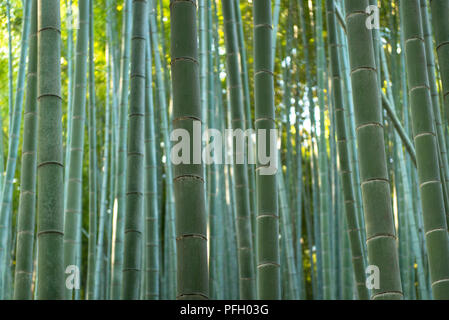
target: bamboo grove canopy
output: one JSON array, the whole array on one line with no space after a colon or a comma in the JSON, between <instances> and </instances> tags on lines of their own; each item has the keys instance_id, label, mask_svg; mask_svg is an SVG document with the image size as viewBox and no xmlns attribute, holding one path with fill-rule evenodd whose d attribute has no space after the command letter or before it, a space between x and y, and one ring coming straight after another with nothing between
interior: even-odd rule
<instances>
[{"instance_id":1,"label":"bamboo grove canopy","mask_svg":"<svg viewBox=\"0 0 449 320\"><path fill-rule=\"evenodd\" d=\"M0 299L149 300L167 299L318 300L410 300L449 299L449 0L62 0L3 0L0 5L0 125Z\"/></svg>"}]
</instances>

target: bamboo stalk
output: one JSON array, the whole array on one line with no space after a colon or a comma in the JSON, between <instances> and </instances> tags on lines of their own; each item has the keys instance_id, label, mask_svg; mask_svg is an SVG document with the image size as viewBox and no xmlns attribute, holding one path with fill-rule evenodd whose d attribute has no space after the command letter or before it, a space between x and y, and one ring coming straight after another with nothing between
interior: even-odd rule
<instances>
[{"instance_id":1,"label":"bamboo stalk","mask_svg":"<svg viewBox=\"0 0 449 320\"><path fill-rule=\"evenodd\" d=\"M120 87L119 125L118 158L116 177L116 184L117 212L115 224L116 226L114 244L114 257L112 275L111 297L116 300L121 297L123 261L124 235L124 224L126 205L126 173L127 167L126 160L127 138L127 130L128 124L127 120L128 104L129 68L131 38L132 18L132 4L131 0L126 0L123 13L123 32L121 64Z\"/></svg>"},{"instance_id":2,"label":"bamboo stalk","mask_svg":"<svg viewBox=\"0 0 449 320\"><path fill-rule=\"evenodd\" d=\"M12 212L13 190L13 182L16 170L22 114L24 91L24 84L26 72L26 62L28 46L28 40L30 25L30 18L31 0L23 1L23 19L21 39L21 45L18 76L17 74L16 93L13 108L10 112L10 121L9 138L8 157L6 167L6 171L2 188L1 199L0 224L0 298L3 298L6 280L6 269L8 264L7 257L9 251L7 249L10 245L10 234L12 226Z\"/></svg>"},{"instance_id":3,"label":"bamboo stalk","mask_svg":"<svg viewBox=\"0 0 449 320\"><path fill-rule=\"evenodd\" d=\"M336 119L337 147L339 159L339 168L344 197L344 203L346 215L347 229L351 250L353 267L357 291L359 299L364 300L369 299L369 294L365 282L365 268L364 261L362 257L362 246L360 228L355 206L355 201L352 180L353 170L350 163L347 139L345 117L346 109L343 102L342 81L340 73L340 63L338 55L338 48L335 15L335 8L333 0L326 0L328 33L328 38L331 55L331 73L335 115Z\"/></svg>"},{"instance_id":4,"label":"bamboo stalk","mask_svg":"<svg viewBox=\"0 0 449 320\"><path fill-rule=\"evenodd\" d=\"M129 124L128 137L127 166L127 173L126 182L127 186L126 201L126 210L124 236L123 278L122 297L125 300L137 300L139 297L139 283L142 261L143 214L144 200L144 174L144 142L145 83L145 52L146 40L148 32L148 25L147 0L133 0L133 21L131 49L129 112L128 120Z\"/></svg>"},{"instance_id":5,"label":"bamboo stalk","mask_svg":"<svg viewBox=\"0 0 449 320\"><path fill-rule=\"evenodd\" d=\"M160 294L159 290L159 277L160 273L159 266L159 216L158 207L157 170L155 130L155 124L152 82L152 60L151 41L148 36L146 44L146 98L145 121L145 209L146 228L145 239L146 246L145 251L146 260L145 269L145 299L159 299Z\"/></svg>"},{"instance_id":6,"label":"bamboo stalk","mask_svg":"<svg viewBox=\"0 0 449 320\"><path fill-rule=\"evenodd\" d=\"M401 16L404 22L405 47L409 92L414 138L417 156L418 172L426 236L426 240L433 294L435 299L447 299L449 294L449 245L447 234L447 226L445 216L442 185L438 157L438 146L435 132L432 106L426 64L426 57L420 11L419 0L412 0L408 1L401 1Z\"/></svg>"},{"instance_id":7,"label":"bamboo stalk","mask_svg":"<svg viewBox=\"0 0 449 320\"><path fill-rule=\"evenodd\" d=\"M177 267L177 299L207 299L209 294L207 255L207 227L205 210L203 164L180 164L174 166L174 184L175 198L177 203L176 210ZM200 101L200 82L198 70L198 57L196 15L196 1L170 1L171 41L172 89L173 95L173 129L185 129L189 134L190 144L201 143L193 140L194 127L198 122L202 122L202 115ZM198 155L194 154L190 159L191 163Z\"/></svg>"},{"instance_id":8,"label":"bamboo stalk","mask_svg":"<svg viewBox=\"0 0 449 320\"><path fill-rule=\"evenodd\" d=\"M240 298L246 300L255 299L255 273L253 256L253 246L251 232L251 213L248 184L248 171L245 156L247 153L243 150L237 149L237 145L234 141L233 158L233 168L235 175L235 190L237 214L237 238L238 242L239 270ZM242 87L240 72L240 67L238 57L237 32L235 24L234 1L225 1L221 3L224 22L224 29L226 48L228 80L228 94L231 110L231 119L232 129L245 131L245 118L243 106ZM237 162L240 155L244 160L242 164Z\"/></svg>"},{"instance_id":9,"label":"bamboo stalk","mask_svg":"<svg viewBox=\"0 0 449 320\"><path fill-rule=\"evenodd\" d=\"M64 287L63 228L64 217L63 212L63 178L62 123L60 55L61 38L60 33L60 8L59 1L38 0L38 68L38 131L37 135L38 147L37 169L38 193L37 199L38 221L37 233L38 243L38 279L37 296L39 300L64 299Z\"/></svg>"},{"instance_id":10,"label":"bamboo stalk","mask_svg":"<svg viewBox=\"0 0 449 320\"><path fill-rule=\"evenodd\" d=\"M64 266L74 265L80 268L82 267L76 263L77 248L81 246L81 240L78 234L82 227L81 223L82 211L81 199L82 197L82 163L84 151L85 108L86 102L86 82L89 30L89 0L81 0L79 3L79 28L77 32L76 57L75 66L75 88L74 93L71 135L69 161L68 159L69 167L67 179L68 183L66 196L66 202L64 226ZM73 290L70 288L66 288L66 299L72 299Z\"/></svg>"},{"instance_id":11,"label":"bamboo stalk","mask_svg":"<svg viewBox=\"0 0 449 320\"><path fill-rule=\"evenodd\" d=\"M384 131L381 116L381 108L379 90L371 30L367 29L365 24L367 17L365 10L369 4L367 0L363 1L345 0L350 63L357 131L357 140L361 174L361 186L364 205L368 255L369 264L377 267L380 273L380 286L372 291L371 299L402 299L403 296L399 271L398 255L396 245L396 237L390 198L390 190L384 145ZM366 54L360 55L363 50Z\"/></svg>"},{"instance_id":12,"label":"bamboo stalk","mask_svg":"<svg viewBox=\"0 0 449 320\"><path fill-rule=\"evenodd\" d=\"M32 293L33 257L35 222L35 208L36 198L35 194L36 186L36 155L37 139L36 141L37 127L36 105L37 103L37 0L31 0L31 18L29 42L28 65L27 83L23 135L21 174L21 190L18 217L17 218L17 241L14 295L14 299L19 300L32 300Z\"/></svg>"},{"instance_id":13,"label":"bamboo stalk","mask_svg":"<svg viewBox=\"0 0 449 320\"><path fill-rule=\"evenodd\" d=\"M256 230L257 248L257 281L258 299L280 299L280 279L278 231L278 203L277 180L276 175L261 175L263 165L258 161L256 172L257 210L257 226ZM273 34L271 18L271 8L270 1L264 0L259 0L253 3L254 27L254 54L255 90L256 130L263 129L268 130L275 129L276 125L274 121L275 116L274 101L273 64L272 40ZM277 152L267 147L267 153L275 153L277 159ZM270 145L268 137L263 143ZM256 143L260 144L259 136Z\"/></svg>"}]
</instances>

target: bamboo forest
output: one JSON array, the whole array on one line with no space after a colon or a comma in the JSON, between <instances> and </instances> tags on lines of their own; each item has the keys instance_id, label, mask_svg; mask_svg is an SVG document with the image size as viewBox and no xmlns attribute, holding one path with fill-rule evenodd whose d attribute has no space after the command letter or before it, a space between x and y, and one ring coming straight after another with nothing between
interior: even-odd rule
<instances>
[{"instance_id":1,"label":"bamboo forest","mask_svg":"<svg viewBox=\"0 0 449 320\"><path fill-rule=\"evenodd\" d=\"M0 5L0 231L0 300L449 300L449 0L1 0Z\"/></svg>"}]
</instances>

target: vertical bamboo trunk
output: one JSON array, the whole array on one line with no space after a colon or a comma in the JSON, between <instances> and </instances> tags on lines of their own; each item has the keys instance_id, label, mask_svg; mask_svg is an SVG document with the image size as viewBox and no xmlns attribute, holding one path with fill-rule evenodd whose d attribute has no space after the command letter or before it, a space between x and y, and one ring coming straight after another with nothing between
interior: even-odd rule
<instances>
[{"instance_id":1,"label":"vertical bamboo trunk","mask_svg":"<svg viewBox=\"0 0 449 320\"><path fill-rule=\"evenodd\" d=\"M304 124L301 118L302 111L299 105L299 99L297 98L295 102L296 119L295 130L296 168L296 182L292 182L295 186L295 204L296 210L294 214L295 220L295 240L296 262L300 292L299 300L304 300L306 297L306 292L304 275L303 246L302 239L304 239L303 234L303 224L304 214L303 205L305 205L303 189L304 187L303 165L302 138L301 126ZM299 91L299 85L297 85L297 90ZM299 83L298 78L297 79L297 83Z\"/></svg>"},{"instance_id":2,"label":"vertical bamboo trunk","mask_svg":"<svg viewBox=\"0 0 449 320\"><path fill-rule=\"evenodd\" d=\"M124 235L123 279L122 298L126 300L135 300L139 298L139 284L142 261L143 216L144 168L144 128L145 96L145 80L146 76L145 61L145 55L146 39L148 35L148 23L147 0L133 0L133 21L131 51L130 82L129 119L127 166L127 176L126 211Z\"/></svg>"},{"instance_id":3,"label":"vertical bamboo trunk","mask_svg":"<svg viewBox=\"0 0 449 320\"><path fill-rule=\"evenodd\" d=\"M105 127L104 134L105 134L103 154L103 172L101 175L100 200L100 210L98 226L98 235L96 239L95 259L94 276L94 290L92 298L94 300L98 300L100 296L100 287L101 269L104 264L103 259L104 248L105 238L105 232L108 204L107 195L107 191L109 175L109 161L110 129L110 124L111 120L110 111L109 94L110 90L109 85L110 81L109 76L110 67L109 62L110 58L109 49L109 45L106 51L108 75L107 76L107 93L106 102Z\"/></svg>"},{"instance_id":4,"label":"vertical bamboo trunk","mask_svg":"<svg viewBox=\"0 0 449 320\"><path fill-rule=\"evenodd\" d=\"M118 158L117 165L116 182L117 212L115 224L116 226L114 244L114 256L112 276L111 298L117 300L121 297L122 280L124 233L124 224L126 205L126 173L127 169L126 160L127 138L127 129L128 125L127 116L128 112L129 76L129 66L131 39L132 15L132 0L127 0L124 4L123 21L123 37L121 63L120 97L119 116Z\"/></svg>"},{"instance_id":5,"label":"vertical bamboo trunk","mask_svg":"<svg viewBox=\"0 0 449 320\"><path fill-rule=\"evenodd\" d=\"M274 68L274 64L276 53L277 38L277 34L279 26L280 13L281 9L281 0L274 0L272 18L272 36L271 51L271 55L273 63L273 70ZM270 2L270 6L271 8L271 4Z\"/></svg>"},{"instance_id":6,"label":"vertical bamboo trunk","mask_svg":"<svg viewBox=\"0 0 449 320\"><path fill-rule=\"evenodd\" d=\"M114 237L113 231L114 223L114 213L116 213L116 205L115 201L116 197L116 175L118 148L119 131L118 106L118 95L112 95L111 130L110 175L109 179L110 183L109 198L109 205L107 209L107 222L106 233L107 245L104 245L107 249L105 256L106 260L106 269L105 280L106 284L105 289L105 295L107 299L111 299L111 287L112 281L111 277L112 265L112 249ZM114 10L112 10L112 3L114 2L109 1L109 13L110 20L108 20L109 42L111 50L109 50L111 64L110 68L112 79L112 86L113 92L119 92L119 68L117 58L118 57L113 29L114 15Z\"/></svg>"},{"instance_id":7,"label":"vertical bamboo trunk","mask_svg":"<svg viewBox=\"0 0 449 320\"><path fill-rule=\"evenodd\" d=\"M39 281L37 294L37 298L41 300L58 299L64 299L64 293L63 224L64 219L63 212L63 181L62 122L60 52L61 41L60 30L60 5L58 0L38 0L38 94L38 131L37 135L38 147L37 169L38 177L38 187L39 193L37 198L38 220L38 277Z\"/></svg>"},{"instance_id":8,"label":"vertical bamboo trunk","mask_svg":"<svg viewBox=\"0 0 449 320\"><path fill-rule=\"evenodd\" d=\"M356 121L357 139L360 168L362 195L364 205L368 255L369 264L377 267L379 271L380 285L372 291L371 299L399 299L403 298L400 276L394 224L390 198L390 187L386 161L384 135L375 60L371 30L366 27L367 15L365 11L369 4L367 0L345 0L347 29L355 114Z\"/></svg>"},{"instance_id":9,"label":"vertical bamboo trunk","mask_svg":"<svg viewBox=\"0 0 449 320\"><path fill-rule=\"evenodd\" d=\"M345 96L345 103L347 106L346 116L347 114L348 139L350 160L353 172L352 179L353 177L353 188L355 195L355 205L360 228L362 243L362 251L365 263L366 263L366 238L364 225L365 225L362 203L361 191L359 187L360 183L359 167L356 146L356 138L354 112L354 108L352 96L352 87L350 79L348 53L347 40L346 35L343 34L344 30L340 30L339 35L339 42L342 44L340 48L341 58L341 64L342 66L341 71L344 78Z\"/></svg>"},{"instance_id":10,"label":"vertical bamboo trunk","mask_svg":"<svg viewBox=\"0 0 449 320\"><path fill-rule=\"evenodd\" d=\"M225 290L223 266L223 249L224 245L223 240L223 209L225 208L220 198L222 193L219 187L223 166L213 162L209 166L208 178L209 182L207 186L208 190L209 230L210 237L209 254L209 281L210 287L209 292L212 299L222 300L226 294ZM217 121L218 100L216 96L215 75L215 66L220 62L215 60L215 52L211 50L213 45L217 42L213 42L214 28L212 21L212 0L207 0L207 31L208 35L207 50L209 56L208 63L208 107L208 116L207 118L208 128L217 130L219 121Z\"/></svg>"},{"instance_id":11,"label":"vertical bamboo trunk","mask_svg":"<svg viewBox=\"0 0 449 320\"><path fill-rule=\"evenodd\" d=\"M72 118L73 96L73 82L74 78L73 69L73 40L74 18L72 12L72 0L69 0L69 2L66 1L67 9L67 19L69 24L67 34L67 60L68 82L67 91L68 89L67 108L67 127L64 161L64 177L67 177L68 175L70 165L68 163L70 155L70 150L72 126ZM64 193L67 194L68 183L68 179L64 179ZM64 210L65 212L67 201L67 196L64 199Z\"/></svg>"},{"instance_id":12,"label":"vertical bamboo trunk","mask_svg":"<svg viewBox=\"0 0 449 320\"><path fill-rule=\"evenodd\" d=\"M307 38L306 13L304 5L302 1L298 0L299 11L300 13L301 39L304 50L305 70L306 76L307 94L307 98L309 105L309 110L311 125L311 154L312 170L313 189L312 193L313 215L313 226L315 230L314 234L316 249L316 264L317 292L316 299L321 299L323 294L322 289L323 276L322 273L322 267L321 240L318 232L320 223L319 218L319 198L318 200L319 188L318 163L315 149L316 141L315 103L313 93L313 88L314 86L311 71L309 55L310 55L308 39Z\"/></svg>"},{"instance_id":13,"label":"vertical bamboo trunk","mask_svg":"<svg viewBox=\"0 0 449 320\"><path fill-rule=\"evenodd\" d=\"M318 84L317 93L320 112L320 135L319 139L318 152L319 163L318 167L319 171L320 199L320 234L322 245L323 271L323 285L324 299L332 299L332 273L331 244L331 220L329 204L329 191L328 157L326 137L325 98L325 72L326 60L324 48L322 12L322 5L320 0L316 4L315 20L316 28L315 33L317 42L316 49L317 80Z\"/></svg>"},{"instance_id":14,"label":"vertical bamboo trunk","mask_svg":"<svg viewBox=\"0 0 449 320\"><path fill-rule=\"evenodd\" d=\"M106 55L107 73L106 78L107 84L105 112L105 128L104 132L105 134L103 156L103 171L101 176L100 199L99 221L98 226L98 235L96 238L95 261L94 270L94 286L92 299L96 300L100 299L101 281L101 270L104 265L104 253L105 233L107 214L108 207L107 192L110 165L109 161L110 145L110 138L111 134L110 129L110 123L111 119L110 112L110 101L109 97L110 89L110 60L109 45L107 45Z\"/></svg>"},{"instance_id":15,"label":"vertical bamboo trunk","mask_svg":"<svg viewBox=\"0 0 449 320\"><path fill-rule=\"evenodd\" d=\"M202 115L202 119L207 120L207 112L208 94L207 88L208 84L207 80L208 62L209 59L207 51L207 32L206 28L207 24L206 5L206 0L198 0L198 23L199 53L200 75L200 95Z\"/></svg>"},{"instance_id":16,"label":"vertical bamboo trunk","mask_svg":"<svg viewBox=\"0 0 449 320\"><path fill-rule=\"evenodd\" d=\"M257 225L256 229L257 249L257 295L258 299L280 299L281 292L280 285L280 270L279 243L278 239L279 227L277 180L276 175L261 175L262 164L258 161L256 172L257 210ZM271 2L267 0L258 0L253 3L254 29L254 52L255 94L256 130L264 129L269 131L276 128L275 122L273 65L272 40L272 31ZM277 159L277 150L270 150L269 136L268 132L266 141L261 141L260 137L257 137L257 144L265 143L268 154L274 154Z\"/></svg>"},{"instance_id":17,"label":"vertical bamboo trunk","mask_svg":"<svg viewBox=\"0 0 449 320\"><path fill-rule=\"evenodd\" d=\"M411 246L416 259L420 293L421 295L421 299L428 300L427 282L425 278L425 271L421 252L422 247L418 241L417 227L415 221L416 217L413 211L413 205L412 194L410 188L410 184L404 155L402 151L402 144L399 138L400 133L396 132L394 139L394 142L397 147L396 154L397 152L397 162L399 162L396 179L400 180L400 182L396 182L397 185L402 183L402 195L398 196L404 198L404 203L402 208L399 208L401 215L404 211L407 215L402 219L407 221L406 228L410 228L410 231L405 231L406 233L410 232ZM387 94L394 105L393 91L390 85L390 78L387 67L385 53L383 49L381 52L381 60L385 81L387 84ZM392 110L396 110L396 107L391 107ZM385 97L385 95L382 91L382 96ZM414 157L416 163L416 154ZM407 133L405 137L409 137ZM414 148L412 145L413 151L414 153Z\"/></svg>"},{"instance_id":18,"label":"vertical bamboo trunk","mask_svg":"<svg viewBox=\"0 0 449 320\"><path fill-rule=\"evenodd\" d=\"M427 69L432 100L432 109L434 114L435 128L437 134L438 146L440 157L441 170L443 173L443 182L446 189L449 187L449 166L447 161L448 157L445 138L443 125L441 116L440 99L437 86L435 64L435 60L433 44L433 38L431 32L431 28L430 24L427 4L425 0L420 0L422 24L423 26L423 34L425 42ZM446 205L446 216L449 209ZM447 195L445 195L445 196L447 200Z\"/></svg>"},{"instance_id":19,"label":"vertical bamboo trunk","mask_svg":"<svg viewBox=\"0 0 449 320\"><path fill-rule=\"evenodd\" d=\"M347 227L352 256L352 260L357 291L359 299L365 300L370 298L365 282L365 268L362 251L362 246L359 222L358 223L352 180L353 171L350 160L347 140L345 115L346 107L343 102L342 81L340 73L340 64L337 40L337 27L335 17L335 5L333 0L326 0L328 33L328 38L331 55L330 59L331 63L331 68L332 88L334 103L334 109L336 120L337 148L339 160L339 167L344 197L344 203L346 215Z\"/></svg>"},{"instance_id":20,"label":"vertical bamboo trunk","mask_svg":"<svg viewBox=\"0 0 449 320\"><path fill-rule=\"evenodd\" d=\"M207 250L207 223L205 211L203 164L191 163L192 159L198 158L198 154L192 154L188 164L174 165L174 190L176 204L177 274L177 299L207 299L209 286L208 279ZM196 1L172 1L170 3L172 84L173 100L173 129L183 129L187 131L189 139L189 149L197 151L193 144L198 143L201 147L201 141L194 141L193 130L199 130L194 128L199 122L201 127L202 116L200 99L197 33L196 20Z\"/></svg>"},{"instance_id":21,"label":"vertical bamboo trunk","mask_svg":"<svg viewBox=\"0 0 449 320\"><path fill-rule=\"evenodd\" d=\"M449 18L449 3L445 0L429 0L431 11L433 28L435 36L435 41L438 58L438 62L442 84L442 92L444 99L445 123L447 128L449 116L449 26L447 22Z\"/></svg>"},{"instance_id":22,"label":"vertical bamboo trunk","mask_svg":"<svg viewBox=\"0 0 449 320\"><path fill-rule=\"evenodd\" d=\"M285 255L287 276L283 279L288 283L287 288L282 288L288 292L289 299L293 300L299 300L299 290L297 278L297 270L296 266L293 246L292 223L291 223L289 203L288 203L286 194L286 187L284 181L284 173L279 169L277 174L278 180L278 189L280 209L280 216L282 231L283 250L285 251ZM281 162L278 167L281 168Z\"/></svg>"},{"instance_id":23,"label":"vertical bamboo trunk","mask_svg":"<svg viewBox=\"0 0 449 320\"><path fill-rule=\"evenodd\" d=\"M6 3L7 26L8 36L8 110L9 118L8 116L9 124L9 130L13 129L11 125L12 121L13 107L14 107L13 102L13 90L14 92L13 85L13 59L12 46L11 23L11 19L10 10L11 6L10 4L10 0L7 0ZM3 188L3 182L2 185Z\"/></svg>"},{"instance_id":24,"label":"vertical bamboo trunk","mask_svg":"<svg viewBox=\"0 0 449 320\"><path fill-rule=\"evenodd\" d=\"M235 15L239 50L240 56L241 76L243 88L243 96L245 108L245 127L248 129L253 129L253 124L251 110L251 101L248 74L247 56L243 26L240 7L240 0L234 0ZM255 166L252 164L248 164L248 183L251 209L252 231L253 244L255 244L255 229L256 219L255 215L256 207L255 180Z\"/></svg>"},{"instance_id":25,"label":"vertical bamboo trunk","mask_svg":"<svg viewBox=\"0 0 449 320\"><path fill-rule=\"evenodd\" d=\"M422 26L419 0L402 1L400 2L402 11L401 15L404 24L405 48L410 104L413 126L414 139L416 148L418 172L426 237L426 241L432 286L432 291L435 299L449 299L449 243L447 235L447 227L444 208L443 193L438 156L438 144L435 132L432 104L427 72L425 46Z\"/></svg>"},{"instance_id":26,"label":"vertical bamboo trunk","mask_svg":"<svg viewBox=\"0 0 449 320\"><path fill-rule=\"evenodd\" d=\"M253 255L253 248L251 232L251 223L249 194L248 183L248 173L245 156L246 154L245 150L238 150L236 146L233 150L233 168L235 175L235 190L237 213L237 238L238 242L239 270L240 298L246 300L255 299L255 275ZM227 81L231 111L232 129L245 131L245 122L244 107L242 95L242 87L239 61L238 56L237 31L235 26L234 13L234 1L222 1L222 10L224 22L224 29L226 48L228 79ZM243 155L243 163L237 163L240 155Z\"/></svg>"},{"instance_id":27,"label":"vertical bamboo trunk","mask_svg":"<svg viewBox=\"0 0 449 320\"><path fill-rule=\"evenodd\" d=\"M159 36L157 31L156 18L156 14L153 6L150 6L150 27L156 74L157 92L157 96L160 107L157 109L160 116L160 130L162 133L166 159L170 158L171 143L169 133L168 109L167 107L166 88L163 77L164 73L164 70L159 49ZM176 257L175 222L175 211L173 179L173 169L171 161L165 161L165 171L166 177L165 181L166 189L166 207L168 226L167 225L168 240L166 244L168 247L168 253L169 257ZM170 299L174 298L176 295L176 264L173 258L168 261L168 265L164 268L168 276L169 289L167 293Z\"/></svg>"},{"instance_id":28,"label":"vertical bamboo trunk","mask_svg":"<svg viewBox=\"0 0 449 320\"><path fill-rule=\"evenodd\" d=\"M146 241L145 255L146 259L145 270L145 299L150 299L155 300L159 299L159 277L160 273L159 266L159 222L158 201L157 176L156 144L154 124L155 120L154 115L152 80L152 61L151 41L148 36L146 47L146 98L145 121L145 179L145 195Z\"/></svg>"},{"instance_id":29,"label":"vertical bamboo trunk","mask_svg":"<svg viewBox=\"0 0 449 320\"><path fill-rule=\"evenodd\" d=\"M82 197L82 168L84 145L85 115L86 95L86 85L88 38L89 27L88 23L89 15L89 0L79 0L79 28L77 34L76 54L75 63L75 85L72 120L72 126L70 149L70 154L68 162L70 166L67 179L68 183L66 198L66 202L64 228L64 264L66 268L71 265L75 265L79 268L76 257L78 248L81 244L78 234L81 229L82 205L81 201ZM66 299L72 299L72 289L66 288Z\"/></svg>"},{"instance_id":30,"label":"vertical bamboo trunk","mask_svg":"<svg viewBox=\"0 0 449 320\"><path fill-rule=\"evenodd\" d=\"M96 101L95 78L94 51L94 38L93 25L94 21L93 12L93 1L89 1L89 6L89 108L88 119L89 123L88 128L89 150L89 230L88 253L87 293L86 295L87 299L97 299L94 292L95 288L95 262L96 252L97 230L97 187L98 183L97 152L96 121Z\"/></svg>"},{"instance_id":31,"label":"vertical bamboo trunk","mask_svg":"<svg viewBox=\"0 0 449 320\"><path fill-rule=\"evenodd\" d=\"M209 188L213 194L211 194L211 202L209 202L209 207L215 206L215 212L217 213L214 217L210 215L210 219L214 219L213 224L215 228L215 239L211 238L210 240L216 250L215 251L216 262L214 270L216 271L215 279L216 284L215 288L217 292L215 299L223 299L231 296L230 292L233 287L237 287L238 281L232 281L232 286L230 284L229 277L226 273L226 265L228 265L226 246L229 247L235 243L230 239L234 234L232 228L229 236L225 237L226 224L229 217L227 213L229 206L226 202L226 191L218 186L226 184L225 169L225 165L212 163L211 166L211 175L217 174L215 184L211 181ZM217 13L217 5L215 1L208 1L211 3L208 24L209 31L211 35L209 47L212 51L212 38L213 40L213 50L212 54L214 58L209 60L210 75L209 84L210 96L209 103L209 115L208 119L210 128L214 128L220 130L224 130L224 111L222 97L222 84L219 78L221 67L219 52L219 40L218 31L219 27ZM237 273L237 261L235 258L233 262L236 266L235 270ZM231 228L236 226L232 224Z\"/></svg>"},{"instance_id":32,"label":"vertical bamboo trunk","mask_svg":"<svg viewBox=\"0 0 449 320\"><path fill-rule=\"evenodd\" d=\"M21 184L20 182L21 190L19 208L17 220L17 243L14 294L14 299L19 300L32 300L33 257L35 222L35 208L36 172L37 118L36 114L37 94L37 0L31 0L31 20L29 42L27 89L24 120L22 153Z\"/></svg>"},{"instance_id":33,"label":"vertical bamboo trunk","mask_svg":"<svg viewBox=\"0 0 449 320\"><path fill-rule=\"evenodd\" d=\"M8 257L10 242L10 234L12 226L12 212L13 190L13 182L16 170L17 159L22 115L24 91L24 84L26 72L26 64L30 18L31 0L27 0L23 2L23 19L21 39L21 48L16 88L16 93L13 110L11 112L9 134L9 140L8 157L2 190L1 198L0 219L0 298L4 297L4 291L6 283L6 279L8 263Z\"/></svg>"}]
</instances>

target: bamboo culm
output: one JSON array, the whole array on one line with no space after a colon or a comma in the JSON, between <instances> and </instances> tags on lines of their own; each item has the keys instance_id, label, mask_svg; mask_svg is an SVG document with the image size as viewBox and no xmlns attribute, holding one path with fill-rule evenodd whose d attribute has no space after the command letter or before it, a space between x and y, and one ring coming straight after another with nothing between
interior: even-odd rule
<instances>
[{"instance_id":1,"label":"bamboo culm","mask_svg":"<svg viewBox=\"0 0 449 320\"><path fill-rule=\"evenodd\" d=\"M31 0L31 14L29 44L27 87L24 121L24 136L22 148L21 189L20 201L17 222L17 239L14 298L18 300L32 300L32 282L34 250L35 212L35 208L36 198L35 194L36 186L36 173L37 117L36 113L37 109L37 0Z\"/></svg>"},{"instance_id":2,"label":"bamboo culm","mask_svg":"<svg viewBox=\"0 0 449 320\"><path fill-rule=\"evenodd\" d=\"M38 254L37 259L38 274L37 299L42 300L52 300L65 299L64 288L65 283L64 274L63 239L64 235L63 190L63 175L62 124L61 74L60 65L61 40L60 25L60 2L56 0L38 0L38 25L37 29L38 47L38 91L37 95L38 107L38 124L37 139L38 143L37 166L37 188L39 192L37 196L37 210L38 214L37 229Z\"/></svg>"},{"instance_id":3,"label":"bamboo culm","mask_svg":"<svg viewBox=\"0 0 449 320\"><path fill-rule=\"evenodd\" d=\"M390 198L390 186L387 168L382 120L380 95L371 30L366 27L367 14L365 10L369 4L367 0L345 0L346 21L353 93L361 181L362 194L364 206L368 256L368 263L377 267L380 272L380 287L372 291L371 299L403 299L396 242L396 235ZM361 55L360 51L366 53Z\"/></svg>"},{"instance_id":4,"label":"bamboo culm","mask_svg":"<svg viewBox=\"0 0 449 320\"><path fill-rule=\"evenodd\" d=\"M275 174L271 175L261 175L261 169L267 169L258 161L256 169L257 217L256 231L257 249L257 299L281 299L279 240L279 223L277 178ZM269 131L276 128L274 101L274 85L272 40L273 34L271 8L271 0L259 0L253 3L254 29L254 60L255 102L255 114L256 130L264 129ZM267 149L267 154L277 154L276 150ZM264 145L270 146L268 134Z\"/></svg>"},{"instance_id":5,"label":"bamboo culm","mask_svg":"<svg viewBox=\"0 0 449 320\"><path fill-rule=\"evenodd\" d=\"M433 115L431 96L428 79L425 46L422 26L419 0L411 0L407 1L401 0L401 15L404 25L405 49L411 114L412 118L414 139L416 149L418 173L421 196L425 233L433 295L435 299L449 299L449 293L449 246L441 177L438 156L438 146Z\"/></svg>"}]
</instances>

